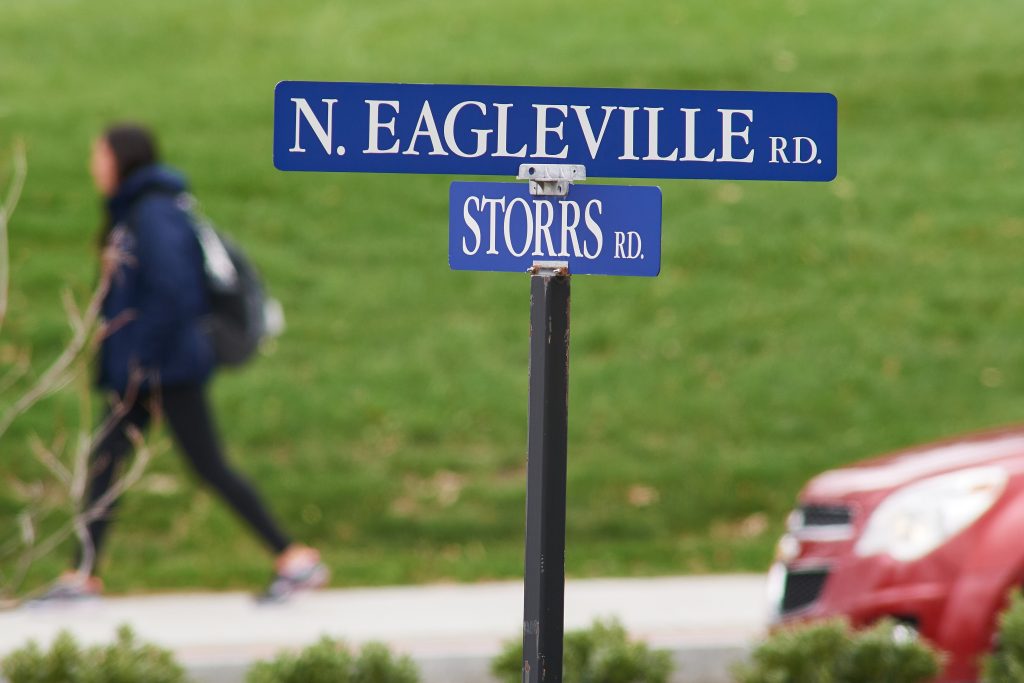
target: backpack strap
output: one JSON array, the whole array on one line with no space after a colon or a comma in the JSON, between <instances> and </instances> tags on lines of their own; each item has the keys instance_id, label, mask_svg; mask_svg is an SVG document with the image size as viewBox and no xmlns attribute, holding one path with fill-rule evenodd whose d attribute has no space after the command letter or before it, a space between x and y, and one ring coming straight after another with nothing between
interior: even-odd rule
<instances>
[{"instance_id":1,"label":"backpack strap","mask_svg":"<svg viewBox=\"0 0 1024 683\"><path fill-rule=\"evenodd\" d=\"M190 217L190 221L203 253L205 270L209 286L218 291L232 291L238 286L239 276L236 268L226 247L212 224L201 211L194 196L188 193L180 193L174 198L178 207Z\"/></svg>"}]
</instances>

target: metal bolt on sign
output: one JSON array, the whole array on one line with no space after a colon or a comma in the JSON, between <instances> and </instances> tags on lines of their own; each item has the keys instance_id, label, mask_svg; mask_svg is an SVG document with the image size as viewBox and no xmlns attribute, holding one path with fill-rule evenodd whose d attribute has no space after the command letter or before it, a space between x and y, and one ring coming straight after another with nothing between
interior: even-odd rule
<instances>
[{"instance_id":1,"label":"metal bolt on sign","mask_svg":"<svg viewBox=\"0 0 1024 683\"><path fill-rule=\"evenodd\" d=\"M572 182L586 180L586 171L584 165L536 164L520 164L517 180L529 180L530 194L536 196L566 196Z\"/></svg>"}]
</instances>

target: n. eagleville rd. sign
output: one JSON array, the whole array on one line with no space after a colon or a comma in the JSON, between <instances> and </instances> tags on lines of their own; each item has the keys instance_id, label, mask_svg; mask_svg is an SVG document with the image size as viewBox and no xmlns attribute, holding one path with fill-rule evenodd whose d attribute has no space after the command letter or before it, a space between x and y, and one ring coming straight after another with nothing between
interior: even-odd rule
<instances>
[{"instance_id":1,"label":"n. eagleville rd. sign","mask_svg":"<svg viewBox=\"0 0 1024 683\"><path fill-rule=\"evenodd\" d=\"M274 165L284 171L425 173L516 176L520 163L584 164L588 177L820 181L833 180L837 171L837 101L827 93L712 91L283 81L276 86L274 106Z\"/></svg>"}]
</instances>

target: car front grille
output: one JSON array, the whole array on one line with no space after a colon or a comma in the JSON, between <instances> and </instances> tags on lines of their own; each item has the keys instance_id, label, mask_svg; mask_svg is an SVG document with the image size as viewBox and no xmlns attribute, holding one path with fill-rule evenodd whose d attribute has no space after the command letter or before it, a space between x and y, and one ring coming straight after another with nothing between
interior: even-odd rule
<instances>
[{"instance_id":1,"label":"car front grille","mask_svg":"<svg viewBox=\"0 0 1024 683\"><path fill-rule=\"evenodd\" d=\"M815 602L820 596L828 575L828 569L814 569L812 570L803 570L789 571L786 577L782 602L782 610L783 614L796 611L808 606Z\"/></svg>"},{"instance_id":2,"label":"car front grille","mask_svg":"<svg viewBox=\"0 0 1024 683\"><path fill-rule=\"evenodd\" d=\"M846 505L830 505L808 504L799 507L804 527L841 526L852 524L852 510Z\"/></svg>"}]
</instances>

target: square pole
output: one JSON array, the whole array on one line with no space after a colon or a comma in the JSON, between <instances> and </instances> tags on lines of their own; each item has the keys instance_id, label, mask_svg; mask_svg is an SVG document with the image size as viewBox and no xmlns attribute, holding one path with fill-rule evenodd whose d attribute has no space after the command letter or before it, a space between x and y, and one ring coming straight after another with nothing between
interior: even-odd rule
<instances>
[{"instance_id":1,"label":"square pole","mask_svg":"<svg viewBox=\"0 0 1024 683\"><path fill-rule=\"evenodd\" d=\"M531 280L531 334L527 482L527 511L525 565L524 648L523 683L558 683L562 681L563 653L568 391L570 281L566 267L539 265L533 269Z\"/></svg>"}]
</instances>

